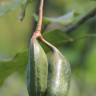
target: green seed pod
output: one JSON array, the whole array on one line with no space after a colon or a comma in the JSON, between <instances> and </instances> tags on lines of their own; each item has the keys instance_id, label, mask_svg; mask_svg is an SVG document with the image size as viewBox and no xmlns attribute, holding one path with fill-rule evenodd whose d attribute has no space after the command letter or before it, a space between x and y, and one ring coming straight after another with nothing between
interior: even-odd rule
<instances>
[{"instance_id":1,"label":"green seed pod","mask_svg":"<svg viewBox=\"0 0 96 96\"><path fill-rule=\"evenodd\" d=\"M65 59L65 57L61 54L59 50L52 45L52 50L50 54L50 56L48 56L49 64L48 80L47 95L48 96L66 96L68 92L70 80L71 71L69 62Z\"/></svg>"},{"instance_id":2,"label":"green seed pod","mask_svg":"<svg viewBox=\"0 0 96 96\"><path fill-rule=\"evenodd\" d=\"M36 39L34 39L34 41L30 43L29 57L29 61L27 69L27 84L29 96L44 96L45 92L47 88L47 84L48 70L48 66L47 57L44 51Z\"/></svg>"}]
</instances>

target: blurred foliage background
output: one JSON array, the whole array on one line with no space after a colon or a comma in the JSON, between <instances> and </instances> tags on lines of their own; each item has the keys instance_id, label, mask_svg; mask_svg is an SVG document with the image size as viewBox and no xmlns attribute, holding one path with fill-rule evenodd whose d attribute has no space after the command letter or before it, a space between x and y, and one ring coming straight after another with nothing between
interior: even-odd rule
<instances>
[{"instance_id":1,"label":"blurred foliage background","mask_svg":"<svg viewBox=\"0 0 96 96\"><path fill-rule=\"evenodd\" d=\"M57 47L66 57L70 62L72 71L72 74L70 88L68 95L69 96L96 96L96 36L96 16L93 17L89 19L84 23L74 30L68 32L67 33L65 29L69 26L77 22L84 16L93 9L96 8L96 1L94 0L45 0L44 12L43 27L43 35L46 39L47 40ZM26 87L26 65L28 61L28 47L30 35L32 32L32 26L34 26L32 22L32 17L35 13L34 10L39 10L38 9L34 9L36 4L34 3L38 3L39 0L33 0L32 5L30 1L26 9L26 13L23 21L21 23L18 19L19 14L21 10L26 2L26 0L0 0L0 96L28 96L27 90ZM48 53L49 52L45 47L45 51ZM35 16L35 20L39 19L37 18L39 17ZM86 37L89 33L91 36ZM84 37L85 35L85 38L80 39L78 38Z\"/></svg>"}]
</instances>

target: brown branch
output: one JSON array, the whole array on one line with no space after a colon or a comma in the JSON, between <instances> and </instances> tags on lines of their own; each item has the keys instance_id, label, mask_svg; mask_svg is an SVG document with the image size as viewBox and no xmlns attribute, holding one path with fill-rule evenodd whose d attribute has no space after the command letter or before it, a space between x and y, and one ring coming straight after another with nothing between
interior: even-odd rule
<instances>
[{"instance_id":1,"label":"brown branch","mask_svg":"<svg viewBox=\"0 0 96 96\"><path fill-rule=\"evenodd\" d=\"M33 33L32 40L35 38L42 36L41 35L42 24L43 14L43 10L44 0L41 0L40 3L39 11L39 15L38 18L39 16L38 21L35 32Z\"/></svg>"},{"instance_id":2,"label":"brown branch","mask_svg":"<svg viewBox=\"0 0 96 96\"><path fill-rule=\"evenodd\" d=\"M94 38L95 37L96 38L96 34L85 34L84 36L81 36L77 38L73 38L73 41L71 41L71 42L76 42L83 39L86 39L86 38ZM70 41L69 42L70 42Z\"/></svg>"},{"instance_id":3,"label":"brown branch","mask_svg":"<svg viewBox=\"0 0 96 96\"><path fill-rule=\"evenodd\" d=\"M66 32L71 32L78 28L78 27L87 21L91 18L95 16L96 16L96 9L95 7L92 11L87 14L74 24L70 25L66 28L63 30Z\"/></svg>"},{"instance_id":4,"label":"brown branch","mask_svg":"<svg viewBox=\"0 0 96 96\"><path fill-rule=\"evenodd\" d=\"M84 34L86 35L75 38L70 37L70 38L66 40L67 44L69 42L70 43L79 42L77 41L89 38L96 38L96 34Z\"/></svg>"},{"instance_id":5,"label":"brown branch","mask_svg":"<svg viewBox=\"0 0 96 96\"><path fill-rule=\"evenodd\" d=\"M44 0L41 0L40 4L39 13L39 18L36 29L36 33L37 31L41 32L42 23L43 13L43 6Z\"/></svg>"}]
</instances>

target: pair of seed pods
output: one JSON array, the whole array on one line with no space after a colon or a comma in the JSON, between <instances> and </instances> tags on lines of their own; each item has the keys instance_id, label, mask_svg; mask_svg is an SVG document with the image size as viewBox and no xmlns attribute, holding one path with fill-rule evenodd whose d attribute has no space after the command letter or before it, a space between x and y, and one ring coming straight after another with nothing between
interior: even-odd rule
<instances>
[{"instance_id":1,"label":"pair of seed pods","mask_svg":"<svg viewBox=\"0 0 96 96\"><path fill-rule=\"evenodd\" d=\"M48 46L50 46L50 55L46 55L46 54L43 49L39 43L37 39L34 39L34 40L30 42L29 59L29 61L27 67L27 85L29 96L66 96L68 92L69 87L70 77L71 72L70 65L68 62L59 50L51 44L49 42L45 41Z\"/></svg>"}]
</instances>

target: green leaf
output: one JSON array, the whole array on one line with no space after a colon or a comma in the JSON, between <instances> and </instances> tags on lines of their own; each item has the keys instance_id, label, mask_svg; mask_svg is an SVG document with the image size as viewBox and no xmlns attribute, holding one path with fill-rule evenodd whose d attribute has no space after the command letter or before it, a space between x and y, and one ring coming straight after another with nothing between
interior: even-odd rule
<instances>
[{"instance_id":1,"label":"green leaf","mask_svg":"<svg viewBox=\"0 0 96 96\"><path fill-rule=\"evenodd\" d=\"M26 87L25 82L26 81L22 80L21 75L20 75L16 72L11 74L7 77L6 78L4 81L4 82L2 86L0 86L0 96L17 96L15 95L20 96L28 96L27 88Z\"/></svg>"},{"instance_id":2,"label":"green leaf","mask_svg":"<svg viewBox=\"0 0 96 96\"><path fill-rule=\"evenodd\" d=\"M44 38L47 38L45 39L54 45L59 46L57 45L61 45L65 43L73 41L73 39L67 35L67 34L62 31L58 30L53 30L55 31L45 32L43 34Z\"/></svg>"},{"instance_id":3,"label":"green leaf","mask_svg":"<svg viewBox=\"0 0 96 96\"><path fill-rule=\"evenodd\" d=\"M80 15L77 16L77 20L78 19L83 16L87 13L91 11L92 9L96 8L96 1L90 0L82 0L84 1L80 0L66 0L65 2L65 6L64 4L66 11L70 11L69 10L74 12Z\"/></svg>"},{"instance_id":4,"label":"green leaf","mask_svg":"<svg viewBox=\"0 0 96 96\"><path fill-rule=\"evenodd\" d=\"M0 1L0 16L4 15L5 13L13 10L20 6L25 4L27 0L9 0L7 1Z\"/></svg>"},{"instance_id":5,"label":"green leaf","mask_svg":"<svg viewBox=\"0 0 96 96\"><path fill-rule=\"evenodd\" d=\"M86 0L82 2L82 0L67 0L65 1L64 2L65 14L63 16L55 17L51 18L53 17L44 17L43 19L43 23L46 24L52 23L56 23L64 25L68 25L77 21L83 16L84 16L89 12L96 7L96 1L88 0ZM37 22L38 19L38 16L36 15L34 15L34 16Z\"/></svg>"},{"instance_id":6,"label":"green leaf","mask_svg":"<svg viewBox=\"0 0 96 96\"><path fill-rule=\"evenodd\" d=\"M23 53L19 53L15 55L16 56L11 59L12 60L8 60L4 61L6 60L0 61L0 85L3 84L4 80L11 74L15 72L16 72L23 75L24 77L25 71L24 73L26 66L28 60L27 59L28 54L27 56L27 52L21 52Z\"/></svg>"},{"instance_id":7,"label":"green leaf","mask_svg":"<svg viewBox=\"0 0 96 96\"><path fill-rule=\"evenodd\" d=\"M43 18L43 22L44 24L53 23L57 23L65 25L67 25L73 22L74 21L75 13L73 12L69 12L64 15L59 17L53 17L55 18L49 17L45 17ZM34 15L36 22L38 20L38 16L36 15Z\"/></svg>"}]
</instances>

